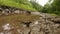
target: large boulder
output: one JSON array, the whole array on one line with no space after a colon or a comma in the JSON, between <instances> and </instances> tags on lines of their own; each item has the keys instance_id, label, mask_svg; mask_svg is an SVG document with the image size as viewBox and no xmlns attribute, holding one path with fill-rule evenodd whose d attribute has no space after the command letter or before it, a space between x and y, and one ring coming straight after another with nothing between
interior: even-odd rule
<instances>
[{"instance_id":1,"label":"large boulder","mask_svg":"<svg viewBox=\"0 0 60 34\"><path fill-rule=\"evenodd\" d=\"M54 21L55 23L59 23L60 25L60 17L58 17L54 19Z\"/></svg>"}]
</instances>

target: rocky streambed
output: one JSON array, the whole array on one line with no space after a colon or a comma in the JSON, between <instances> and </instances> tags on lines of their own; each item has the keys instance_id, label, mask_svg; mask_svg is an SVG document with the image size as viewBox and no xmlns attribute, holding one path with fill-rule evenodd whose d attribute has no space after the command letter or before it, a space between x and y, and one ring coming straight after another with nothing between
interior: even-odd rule
<instances>
[{"instance_id":1,"label":"rocky streambed","mask_svg":"<svg viewBox=\"0 0 60 34\"><path fill-rule=\"evenodd\" d=\"M1 22L0 22L0 34L60 34L60 16L53 16L49 14L46 14L46 13L40 13L40 12L30 12L30 11L25 11L26 10L18 9L16 8L15 10L14 8L8 7L7 6L0 6L0 11L1 13L0 13L1 15L0 15L0 18L1 20L0 20ZM37 16L35 16L32 18L32 17L28 17L31 18L30 20L34 18L35 19L36 17L39 16L39 19L38 20L28 21L29 19L27 17L23 17L23 16L21 17L21 16L19 16L17 17L17 16L15 16L13 17L13 14L16 14L17 15L17 14L24 14L25 15L26 14L26 16L28 16L27 14L29 14L29 15L37 15ZM20 19L22 19L25 20L25 18L27 18L27 21L20 21ZM7 17L5 18L6 15L8 15L9 16L9 18ZM11 22L13 22L13 23L9 23L10 21L9 20L11 20ZM1 17L2 15L5 15L5 16L3 16L3 18ZM2 24L3 21L4 23ZM12 17L10 17L12 15ZM16 23L15 21L17 21ZM6 21L7 21L7 24ZM10 14L12 14L10 15ZM6 18L8 18L6 19ZM21 18L19 19L19 18ZM8 19L10 19L8 20ZM23 18L22 17L23 17ZM18 19L17 18L18 18ZM24 18L24 19L23 18ZM5 20L4 20L5 19ZM16 20L17 19L17 20ZM19 19L19 20L18 20ZM15 20L15 21L14 21Z\"/></svg>"},{"instance_id":2,"label":"rocky streambed","mask_svg":"<svg viewBox=\"0 0 60 34\"><path fill-rule=\"evenodd\" d=\"M35 15L39 15L39 19L31 22L31 21L23 21L21 23L18 23L18 24L16 23L11 24L11 23L6 23L0 26L0 34L60 34L60 17L57 17L57 16L52 16L50 14L45 14L45 13L37 13L37 14L35 13ZM17 25L16 25L17 24Z\"/></svg>"}]
</instances>

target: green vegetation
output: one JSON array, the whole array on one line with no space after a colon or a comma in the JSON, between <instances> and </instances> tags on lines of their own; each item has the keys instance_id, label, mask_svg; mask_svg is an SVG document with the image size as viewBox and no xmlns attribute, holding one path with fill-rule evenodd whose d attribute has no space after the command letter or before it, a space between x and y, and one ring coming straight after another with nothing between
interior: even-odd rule
<instances>
[{"instance_id":1,"label":"green vegetation","mask_svg":"<svg viewBox=\"0 0 60 34\"><path fill-rule=\"evenodd\" d=\"M49 0L49 3L48 3L43 7L42 12L46 13L57 14L55 15L60 15L60 2L59 4L60 0L54 0L53 3L49 4L50 2Z\"/></svg>"},{"instance_id":2,"label":"green vegetation","mask_svg":"<svg viewBox=\"0 0 60 34\"><path fill-rule=\"evenodd\" d=\"M49 0L48 4L47 2L46 5L42 7L42 6L37 3L36 4L36 0L33 1L31 0L31 3L36 10L40 12L52 14L60 15L60 0L56 0L52 1L54 0ZM53 1L52 3L50 2Z\"/></svg>"},{"instance_id":3,"label":"green vegetation","mask_svg":"<svg viewBox=\"0 0 60 34\"><path fill-rule=\"evenodd\" d=\"M27 10L36 10L32 7L31 3L28 2L30 1L24 0L26 1L22 0L0 0L0 5L4 5L14 7L21 8Z\"/></svg>"},{"instance_id":4,"label":"green vegetation","mask_svg":"<svg viewBox=\"0 0 60 34\"><path fill-rule=\"evenodd\" d=\"M34 8L38 11L41 11L42 10L42 6L35 2L31 1L29 2L32 4L33 8Z\"/></svg>"},{"instance_id":5,"label":"green vegetation","mask_svg":"<svg viewBox=\"0 0 60 34\"><path fill-rule=\"evenodd\" d=\"M39 11L39 12L43 12L44 13L56 14L56 15L60 15L60 3L59 2L60 2L60 0L55 0L51 3L52 0L49 1L44 7L40 5L38 3L36 3L36 0L31 0L31 1L28 1L28 0L0 0L0 5L6 5L6 6L17 7L17 8L21 8L25 10L31 10L31 11ZM51 3L51 4L50 4Z\"/></svg>"}]
</instances>

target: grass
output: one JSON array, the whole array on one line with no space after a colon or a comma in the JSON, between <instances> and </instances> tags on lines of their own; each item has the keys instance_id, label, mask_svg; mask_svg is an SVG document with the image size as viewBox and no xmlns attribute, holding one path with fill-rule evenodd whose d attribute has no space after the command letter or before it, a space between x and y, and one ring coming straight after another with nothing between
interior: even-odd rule
<instances>
[{"instance_id":1,"label":"grass","mask_svg":"<svg viewBox=\"0 0 60 34\"><path fill-rule=\"evenodd\" d=\"M0 0L0 5L4 5L14 7L21 8L27 10L31 10L35 11L36 10L32 7L31 3L30 5L26 4L19 3L12 0Z\"/></svg>"}]
</instances>

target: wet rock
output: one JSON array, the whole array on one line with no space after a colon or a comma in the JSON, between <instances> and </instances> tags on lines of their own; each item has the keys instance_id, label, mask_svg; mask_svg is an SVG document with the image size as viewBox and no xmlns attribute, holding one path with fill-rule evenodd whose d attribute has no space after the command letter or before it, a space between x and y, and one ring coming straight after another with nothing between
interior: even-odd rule
<instances>
[{"instance_id":1,"label":"wet rock","mask_svg":"<svg viewBox=\"0 0 60 34\"><path fill-rule=\"evenodd\" d=\"M20 12L21 11L17 10L13 12L16 14L19 14Z\"/></svg>"},{"instance_id":2,"label":"wet rock","mask_svg":"<svg viewBox=\"0 0 60 34\"><path fill-rule=\"evenodd\" d=\"M2 6L5 8L0 8L0 12L1 10L3 15L9 15L10 13L13 14L31 14L38 15L40 17L39 20L36 20L32 22L30 21L20 21L22 22L18 24L20 25L12 25L8 23L9 24L2 25L3 31L0 31L0 34L54 34L56 31L57 33L57 31L60 27L60 17L50 16L52 15L44 13L36 12L31 12L27 10L24 10L16 8L12 7L14 8L8 7L6 7ZM14 22L13 24L15 24ZM2 9L3 9L4 10L2 10Z\"/></svg>"},{"instance_id":3,"label":"wet rock","mask_svg":"<svg viewBox=\"0 0 60 34\"><path fill-rule=\"evenodd\" d=\"M6 32L5 30L4 34L12 34L12 32Z\"/></svg>"},{"instance_id":4,"label":"wet rock","mask_svg":"<svg viewBox=\"0 0 60 34\"><path fill-rule=\"evenodd\" d=\"M31 13L31 11L26 11L27 15L30 15Z\"/></svg>"},{"instance_id":5,"label":"wet rock","mask_svg":"<svg viewBox=\"0 0 60 34\"><path fill-rule=\"evenodd\" d=\"M39 32L35 31L31 31L31 33L29 34L41 34Z\"/></svg>"},{"instance_id":6,"label":"wet rock","mask_svg":"<svg viewBox=\"0 0 60 34\"><path fill-rule=\"evenodd\" d=\"M11 30L13 28L10 24L6 24L2 26L3 28L3 30Z\"/></svg>"},{"instance_id":7,"label":"wet rock","mask_svg":"<svg viewBox=\"0 0 60 34\"><path fill-rule=\"evenodd\" d=\"M23 32L19 29L17 29L17 31L19 34L23 34Z\"/></svg>"},{"instance_id":8,"label":"wet rock","mask_svg":"<svg viewBox=\"0 0 60 34\"><path fill-rule=\"evenodd\" d=\"M60 25L60 18L58 17L59 18L55 18L54 21L55 23L59 23Z\"/></svg>"},{"instance_id":9,"label":"wet rock","mask_svg":"<svg viewBox=\"0 0 60 34\"><path fill-rule=\"evenodd\" d=\"M23 33L26 34L28 34L30 31L30 29L26 29L28 28L24 29Z\"/></svg>"},{"instance_id":10,"label":"wet rock","mask_svg":"<svg viewBox=\"0 0 60 34\"><path fill-rule=\"evenodd\" d=\"M30 23L33 23L29 21L23 21L22 24L27 25L25 26L29 27Z\"/></svg>"},{"instance_id":11,"label":"wet rock","mask_svg":"<svg viewBox=\"0 0 60 34\"><path fill-rule=\"evenodd\" d=\"M55 26L54 24L55 28L60 28L60 24L55 24Z\"/></svg>"},{"instance_id":12,"label":"wet rock","mask_svg":"<svg viewBox=\"0 0 60 34\"><path fill-rule=\"evenodd\" d=\"M0 32L0 34L5 34L2 32Z\"/></svg>"},{"instance_id":13,"label":"wet rock","mask_svg":"<svg viewBox=\"0 0 60 34\"><path fill-rule=\"evenodd\" d=\"M40 12L36 12L38 11L34 12L31 12L31 14L38 15L40 15Z\"/></svg>"}]
</instances>

